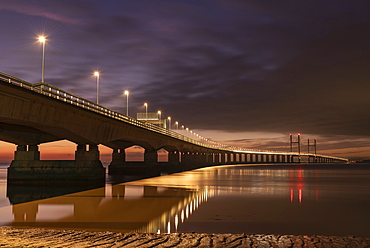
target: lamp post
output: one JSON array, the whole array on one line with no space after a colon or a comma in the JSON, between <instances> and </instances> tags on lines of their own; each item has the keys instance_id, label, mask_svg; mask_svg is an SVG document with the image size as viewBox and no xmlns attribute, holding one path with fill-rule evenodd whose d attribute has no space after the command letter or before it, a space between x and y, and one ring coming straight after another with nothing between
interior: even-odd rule
<instances>
[{"instance_id":1,"label":"lamp post","mask_svg":"<svg viewBox=\"0 0 370 248\"><path fill-rule=\"evenodd\" d=\"M99 104L99 87L100 73L99 71L95 71L94 74L94 75L96 78L96 83L97 87L96 91L97 89L96 94L96 103Z\"/></svg>"},{"instance_id":2,"label":"lamp post","mask_svg":"<svg viewBox=\"0 0 370 248\"><path fill-rule=\"evenodd\" d=\"M46 38L43 36L39 36L38 39L40 43L41 41L42 45L42 77L41 82L44 83L44 77L45 61L45 48Z\"/></svg>"},{"instance_id":3,"label":"lamp post","mask_svg":"<svg viewBox=\"0 0 370 248\"><path fill-rule=\"evenodd\" d=\"M171 117L166 118L168 119L168 124L169 124L168 128L170 131L171 127Z\"/></svg>"},{"instance_id":4,"label":"lamp post","mask_svg":"<svg viewBox=\"0 0 370 248\"><path fill-rule=\"evenodd\" d=\"M146 113L145 111L146 115L145 119L146 117L146 121L148 121L148 104L146 103L144 103Z\"/></svg>"},{"instance_id":5,"label":"lamp post","mask_svg":"<svg viewBox=\"0 0 370 248\"><path fill-rule=\"evenodd\" d=\"M129 94L129 90L125 90L124 93L125 96L126 94L126 116L130 115L129 114L129 108L128 104Z\"/></svg>"},{"instance_id":6,"label":"lamp post","mask_svg":"<svg viewBox=\"0 0 370 248\"><path fill-rule=\"evenodd\" d=\"M159 123L161 126L161 111L158 111L157 113L158 115Z\"/></svg>"},{"instance_id":7,"label":"lamp post","mask_svg":"<svg viewBox=\"0 0 370 248\"><path fill-rule=\"evenodd\" d=\"M177 132L179 129L179 122L177 121L175 122L176 128Z\"/></svg>"}]
</instances>

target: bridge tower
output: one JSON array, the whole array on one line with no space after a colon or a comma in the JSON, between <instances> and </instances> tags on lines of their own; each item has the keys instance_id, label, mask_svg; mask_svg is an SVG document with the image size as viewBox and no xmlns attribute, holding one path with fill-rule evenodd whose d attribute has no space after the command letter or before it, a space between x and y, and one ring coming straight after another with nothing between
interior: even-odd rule
<instances>
[{"instance_id":1,"label":"bridge tower","mask_svg":"<svg viewBox=\"0 0 370 248\"><path fill-rule=\"evenodd\" d=\"M308 150L308 154L310 154L310 147L313 147L314 149L314 155L313 159L314 161L312 162L317 162L317 156L316 158L317 150L317 140L318 139L314 138L314 144L311 145L310 142L309 138L308 140L308 144L307 142ZM310 162L310 158L311 158L309 155L308 162Z\"/></svg>"},{"instance_id":2,"label":"bridge tower","mask_svg":"<svg viewBox=\"0 0 370 248\"><path fill-rule=\"evenodd\" d=\"M300 140L300 133L298 133L297 136L297 141L293 141L293 138L291 133L290 136L290 152L293 152L293 144L297 144L298 150L298 163L302 162L301 161L301 157L300 153L301 155ZM294 162L294 156L291 156L291 161L289 162Z\"/></svg>"}]
</instances>

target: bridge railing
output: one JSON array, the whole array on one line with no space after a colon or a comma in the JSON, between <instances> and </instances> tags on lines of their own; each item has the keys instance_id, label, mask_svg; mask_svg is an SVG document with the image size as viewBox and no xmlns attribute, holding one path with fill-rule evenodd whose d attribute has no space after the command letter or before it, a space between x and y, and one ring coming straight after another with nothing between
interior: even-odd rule
<instances>
[{"instance_id":1,"label":"bridge railing","mask_svg":"<svg viewBox=\"0 0 370 248\"><path fill-rule=\"evenodd\" d=\"M0 72L0 79L6 82L29 90L79 107L95 112L126 123L156 132L170 137L188 142L202 147L220 150L237 152L250 153L273 154L311 156L320 156L322 155L306 154L300 154L293 152L284 152L272 151L249 149L222 144L212 141L198 141L176 132L153 124L145 121L140 121L132 117L124 115L83 98L51 85L44 83L31 84L31 83L25 81L10 75ZM342 160L342 158L327 156L324 157Z\"/></svg>"}]
</instances>

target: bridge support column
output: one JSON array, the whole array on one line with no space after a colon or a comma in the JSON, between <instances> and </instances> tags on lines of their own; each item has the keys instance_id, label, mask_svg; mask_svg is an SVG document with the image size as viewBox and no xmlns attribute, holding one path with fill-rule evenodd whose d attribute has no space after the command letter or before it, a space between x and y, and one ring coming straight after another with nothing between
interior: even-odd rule
<instances>
[{"instance_id":1,"label":"bridge support column","mask_svg":"<svg viewBox=\"0 0 370 248\"><path fill-rule=\"evenodd\" d=\"M252 159L252 154L248 153L246 153L246 162L251 163Z\"/></svg>"},{"instance_id":2,"label":"bridge support column","mask_svg":"<svg viewBox=\"0 0 370 248\"><path fill-rule=\"evenodd\" d=\"M276 158L275 160L276 156L275 154L271 154L271 162L274 163L276 162Z\"/></svg>"},{"instance_id":3,"label":"bridge support column","mask_svg":"<svg viewBox=\"0 0 370 248\"><path fill-rule=\"evenodd\" d=\"M157 151L155 150L148 150L146 149L144 153L144 164L147 166L153 166L157 165L158 161L157 160Z\"/></svg>"},{"instance_id":4,"label":"bridge support column","mask_svg":"<svg viewBox=\"0 0 370 248\"><path fill-rule=\"evenodd\" d=\"M215 164L219 164L220 162L220 154L218 153L213 153L213 160Z\"/></svg>"},{"instance_id":5,"label":"bridge support column","mask_svg":"<svg viewBox=\"0 0 370 248\"><path fill-rule=\"evenodd\" d=\"M31 161L36 160L40 160L40 153L38 149L38 145L19 145L18 144L17 149L14 154L14 160L26 160Z\"/></svg>"},{"instance_id":6,"label":"bridge support column","mask_svg":"<svg viewBox=\"0 0 370 248\"><path fill-rule=\"evenodd\" d=\"M227 153L226 154L226 163L229 164L232 162L231 159L231 154Z\"/></svg>"},{"instance_id":7,"label":"bridge support column","mask_svg":"<svg viewBox=\"0 0 370 248\"><path fill-rule=\"evenodd\" d=\"M250 163L254 163L255 161L255 154L250 153L249 156L250 154Z\"/></svg>"},{"instance_id":8,"label":"bridge support column","mask_svg":"<svg viewBox=\"0 0 370 248\"><path fill-rule=\"evenodd\" d=\"M182 158L181 163L184 165L188 165L186 164L190 163L190 159L189 156L190 156L189 152L183 152L182 154Z\"/></svg>"},{"instance_id":9,"label":"bridge support column","mask_svg":"<svg viewBox=\"0 0 370 248\"><path fill-rule=\"evenodd\" d=\"M177 151L172 151L168 153L168 163L172 166L178 166L179 164L179 152Z\"/></svg>"},{"instance_id":10,"label":"bridge support column","mask_svg":"<svg viewBox=\"0 0 370 248\"><path fill-rule=\"evenodd\" d=\"M97 145L89 145L89 149L87 152L87 146L84 144L78 144L77 147L77 149L75 153L75 160L78 161L90 161L99 160L100 153Z\"/></svg>"},{"instance_id":11,"label":"bridge support column","mask_svg":"<svg viewBox=\"0 0 370 248\"><path fill-rule=\"evenodd\" d=\"M256 163L260 163L261 161L261 154L255 154Z\"/></svg>"},{"instance_id":12,"label":"bridge support column","mask_svg":"<svg viewBox=\"0 0 370 248\"><path fill-rule=\"evenodd\" d=\"M285 155L276 155L277 160L275 161L279 163L286 162L285 157L286 159Z\"/></svg>"},{"instance_id":13,"label":"bridge support column","mask_svg":"<svg viewBox=\"0 0 370 248\"><path fill-rule=\"evenodd\" d=\"M225 153L221 153L220 155L220 159L219 163L221 164L225 164Z\"/></svg>"},{"instance_id":14,"label":"bridge support column","mask_svg":"<svg viewBox=\"0 0 370 248\"><path fill-rule=\"evenodd\" d=\"M264 162L269 163L270 161L270 154L266 154L265 157L266 157L266 161Z\"/></svg>"},{"instance_id":15,"label":"bridge support column","mask_svg":"<svg viewBox=\"0 0 370 248\"><path fill-rule=\"evenodd\" d=\"M207 165L207 158L206 153L200 153L198 154L199 158L199 162L202 164L200 165Z\"/></svg>"},{"instance_id":16,"label":"bridge support column","mask_svg":"<svg viewBox=\"0 0 370 248\"><path fill-rule=\"evenodd\" d=\"M90 145L90 150L86 152L86 145L78 145L74 160L40 160L40 155L37 145L19 145L15 154L14 159L8 169L8 182L15 183L22 183L26 181L33 180L41 183L44 180L52 182L56 180L65 180L82 182L83 181L93 181L104 182L105 178L105 169L102 165L99 159L98 145Z\"/></svg>"},{"instance_id":17,"label":"bridge support column","mask_svg":"<svg viewBox=\"0 0 370 248\"><path fill-rule=\"evenodd\" d=\"M239 160L238 161L239 163L243 163L244 161L243 156L245 155L241 153L237 154L239 155Z\"/></svg>"},{"instance_id":18,"label":"bridge support column","mask_svg":"<svg viewBox=\"0 0 370 248\"><path fill-rule=\"evenodd\" d=\"M210 164L216 164L216 162L213 158L213 153L208 153L206 154L207 158L207 163Z\"/></svg>"},{"instance_id":19,"label":"bridge support column","mask_svg":"<svg viewBox=\"0 0 370 248\"><path fill-rule=\"evenodd\" d=\"M108 167L108 174L113 174L117 172L125 166L126 155L124 149L113 149L112 157L112 161Z\"/></svg>"}]
</instances>

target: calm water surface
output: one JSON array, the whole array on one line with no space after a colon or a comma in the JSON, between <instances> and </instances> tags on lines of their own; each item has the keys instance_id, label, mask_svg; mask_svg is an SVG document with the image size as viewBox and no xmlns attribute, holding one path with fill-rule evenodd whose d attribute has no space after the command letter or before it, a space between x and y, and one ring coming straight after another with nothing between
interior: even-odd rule
<instances>
[{"instance_id":1,"label":"calm water surface","mask_svg":"<svg viewBox=\"0 0 370 248\"><path fill-rule=\"evenodd\" d=\"M295 164L291 165L237 165L205 168L186 172L116 184L111 183L113 179L108 177L105 186L89 190L84 188L61 184L56 186L20 186L6 185L6 166L0 167L0 225L5 226L39 227L127 232L134 231L156 233L186 232L225 233L253 233L286 234L351 235L370 237L370 164L352 165Z\"/></svg>"}]
</instances>

